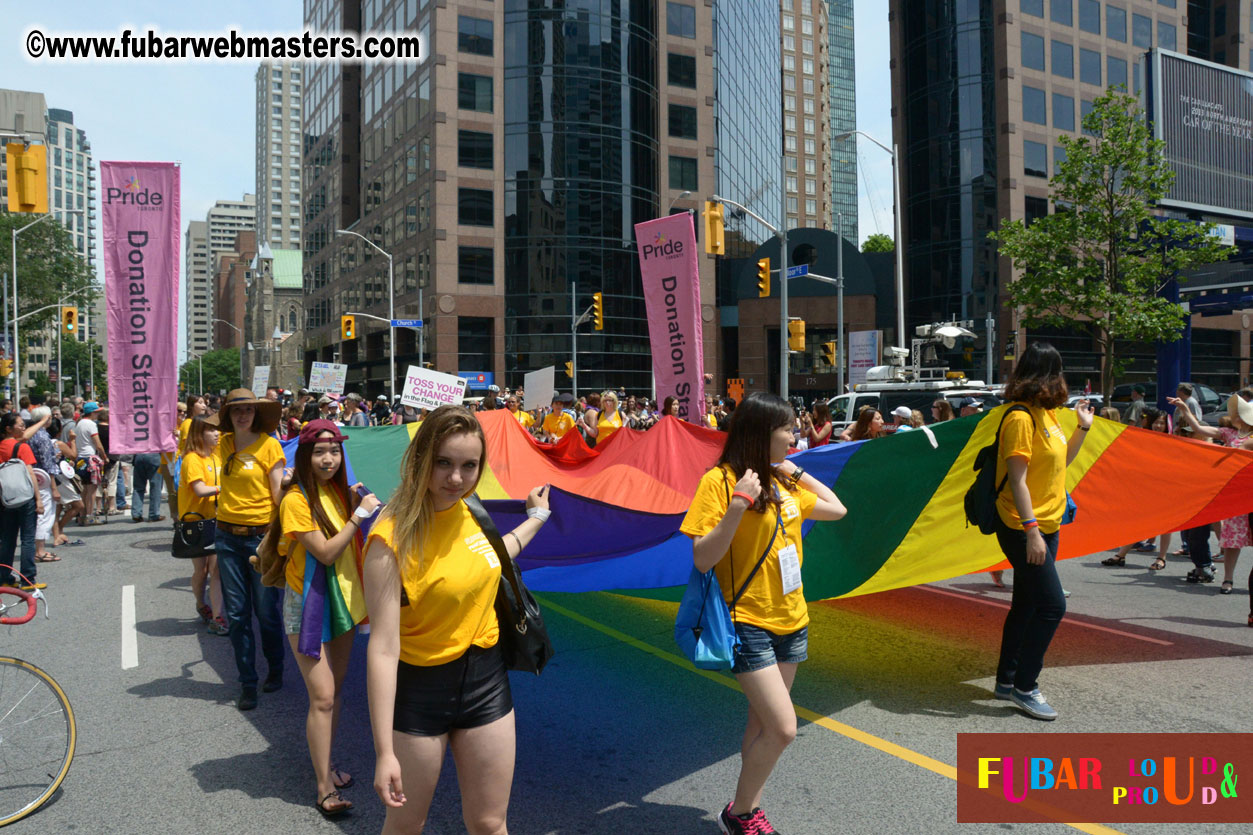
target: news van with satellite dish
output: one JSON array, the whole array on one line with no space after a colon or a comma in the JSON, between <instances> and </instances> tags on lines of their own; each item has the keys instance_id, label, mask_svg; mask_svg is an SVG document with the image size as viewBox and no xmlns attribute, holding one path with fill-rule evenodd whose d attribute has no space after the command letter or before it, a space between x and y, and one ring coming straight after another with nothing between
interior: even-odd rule
<instances>
[{"instance_id":1,"label":"news van with satellite dish","mask_svg":"<svg viewBox=\"0 0 1253 835\"><path fill-rule=\"evenodd\" d=\"M954 415L960 415L962 402L971 397L985 411L1003 402L1002 398L982 380L968 379L963 371L954 371L941 363L937 346L952 350L962 341L976 336L969 328L973 322L951 322L919 326L911 348L884 347L885 364L867 369L865 382L854 384L849 392L828 399L834 434L839 433L854 423L863 408L870 407L879 411L889 424L892 411L901 406L920 411L927 423L934 421L931 405L942 398L952 404Z\"/></svg>"}]
</instances>

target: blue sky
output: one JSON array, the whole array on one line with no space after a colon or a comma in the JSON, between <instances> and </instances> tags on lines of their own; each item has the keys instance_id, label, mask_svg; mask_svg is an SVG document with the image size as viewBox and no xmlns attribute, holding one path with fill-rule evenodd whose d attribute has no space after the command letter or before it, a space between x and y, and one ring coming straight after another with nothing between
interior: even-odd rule
<instances>
[{"instance_id":1,"label":"blue sky","mask_svg":"<svg viewBox=\"0 0 1253 835\"><path fill-rule=\"evenodd\" d=\"M50 34L81 33L106 35L153 26L168 32L220 34L233 27L248 33L296 32L301 30L303 10L301 0L264 0L260 2L221 1L210 3L60 1L53 3L8 4L5 14L5 48L0 50L0 86L44 93L49 107L72 110L77 125L86 131L96 160L152 160L181 162L183 224L202 217L217 199L237 199L254 189L255 63L164 62L160 64L28 62L21 40L32 25ZM886 144L890 142L889 43L886 4L876 0L858 0L855 9L858 127ZM889 156L862 139L860 146L859 216L861 238L878 231L893 233L891 169ZM180 353L185 342L180 332Z\"/></svg>"}]
</instances>

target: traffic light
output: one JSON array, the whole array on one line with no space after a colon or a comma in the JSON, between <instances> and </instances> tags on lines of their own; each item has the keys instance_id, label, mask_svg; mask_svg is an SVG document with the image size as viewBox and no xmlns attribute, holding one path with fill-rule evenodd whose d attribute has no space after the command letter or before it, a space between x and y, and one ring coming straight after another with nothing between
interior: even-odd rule
<instances>
[{"instance_id":1,"label":"traffic light","mask_svg":"<svg viewBox=\"0 0 1253 835\"><path fill-rule=\"evenodd\" d=\"M6 358L0 358L0 378L7 378L13 374L13 360Z\"/></svg>"},{"instance_id":2,"label":"traffic light","mask_svg":"<svg viewBox=\"0 0 1253 835\"><path fill-rule=\"evenodd\" d=\"M805 347L805 321L798 319L794 319L788 321L788 342L789 350L799 352L804 351Z\"/></svg>"},{"instance_id":3,"label":"traffic light","mask_svg":"<svg viewBox=\"0 0 1253 835\"><path fill-rule=\"evenodd\" d=\"M603 295L600 291L593 294L593 308L594 324L595 330L604 330L604 325L603 300Z\"/></svg>"},{"instance_id":4,"label":"traffic light","mask_svg":"<svg viewBox=\"0 0 1253 835\"><path fill-rule=\"evenodd\" d=\"M771 289L770 274L770 258L764 258L757 261L757 280L758 294L759 298L766 298L770 296Z\"/></svg>"},{"instance_id":5,"label":"traffic light","mask_svg":"<svg viewBox=\"0 0 1253 835\"><path fill-rule=\"evenodd\" d=\"M832 341L833 342L826 342L822 344L823 359L829 366L836 366L836 343Z\"/></svg>"},{"instance_id":6,"label":"traffic light","mask_svg":"<svg viewBox=\"0 0 1253 835\"><path fill-rule=\"evenodd\" d=\"M341 316L341 339L345 341L356 339L355 320L355 316L346 314Z\"/></svg>"},{"instance_id":7,"label":"traffic light","mask_svg":"<svg viewBox=\"0 0 1253 835\"><path fill-rule=\"evenodd\" d=\"M705 244L706 254L724 255L724 209L722 204L714 201L706 201L704 214L705 224Z\"/></svg>"},{"instance_id":8,"label":"traffic light","mask_svg":"<svg viewBox=\"0 0 1253 835\"><path fill-rule=\"evenodd\" d=\"M78 312L76 307L61 307L61 319L63 330L66 335L75 335L78 330Z\"/></svg>"},{"instance_id":9,"label":"traffic light","mask_svg":"<svg viewBox=\"0 0 1253 835\"><path fill-rule=\"evenodd\" d=\"M568 360L565 364L565 369L568 377L573 378L573 362Z\"/></svg>"},{"instance_id":10,"label":"traffic light","mask_svg":"<svg viewBox=\"0 0 1253 835\"><path fill-rule=\"evenodd\" d=\"M48 201L47 146L34 144L27 146L22 143L11 143L6 146L8 174L8 209L12 212L36 213L45 214L49 211Z\"/></svg>"}]
</instances>

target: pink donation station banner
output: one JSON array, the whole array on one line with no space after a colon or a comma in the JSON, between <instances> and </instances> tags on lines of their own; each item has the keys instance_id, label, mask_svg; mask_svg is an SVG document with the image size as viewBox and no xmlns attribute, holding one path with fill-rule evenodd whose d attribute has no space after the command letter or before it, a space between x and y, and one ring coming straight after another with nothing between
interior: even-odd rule
<instances>
[{"instance_id":1,"label":"pink donation station banner","mask_svg":"<svg viewBox=\"0 0 1253 835\"><path fill-rule=\"evenodd\" d=\"M678 417L691 422L700 422L704 415L703 348L699 276L695 233L691 214L686 212L636 224L635 228L648 320L657 399L662 404L669 395L678 398Z\"/></svg>"},{"instance_id":2,"label":"pink donation station banner","mask_svg":"<svg viewBox=\"0 0 1253 835\"><path fill-rule=\"evenodd\" d=\"M172 436L176 418L177 384L177 327L180 248L180 170L175 163L141 162L100 162L101 177L108 343L108 387L111 455L175 451L176 444Z\"/></svg>"}]
</instances>

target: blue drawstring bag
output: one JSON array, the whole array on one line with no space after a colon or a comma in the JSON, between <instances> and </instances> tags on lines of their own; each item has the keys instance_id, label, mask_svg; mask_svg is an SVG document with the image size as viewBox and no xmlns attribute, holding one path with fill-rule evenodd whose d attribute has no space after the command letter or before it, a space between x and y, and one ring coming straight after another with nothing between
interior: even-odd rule
<instances>
[{"instance_id":1,"label":"blue drawstring bag","mask_svg":"<svg viewBox=\"0 0 1253 835\"><path fill-rule=\"evenodd\" d=\"M1075 519L1078 510L1077 505L1067 490L1066 497L1066 507L1061 521L1061 525L1067 525L1072 523Z\"/></svg>"},{"instance_id":2,"label":"blue drawstring bag","mask_svg":"<svg viewBox=\"0 0 1253 835\"><path fill-rule=\"evenodd\" d=\"M685 656L699 669L714 670L730 669L733 665L735 653L741 644L713 569L703 573L693 567L688 583L679 607L674 630L675 639Z\"/></svg>"}]
</instances>

